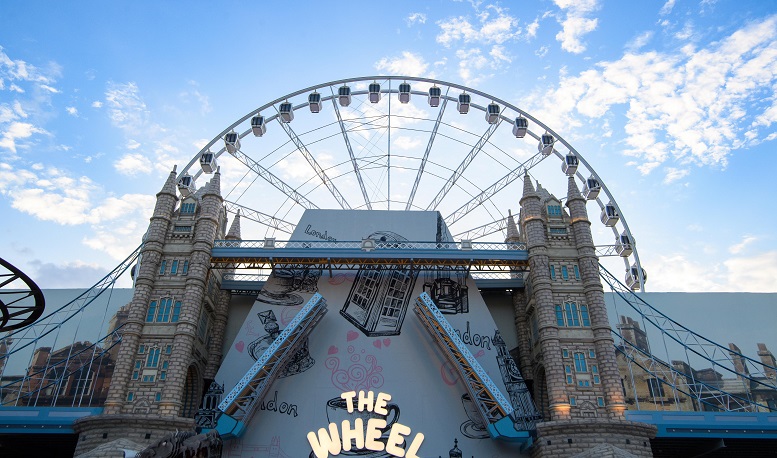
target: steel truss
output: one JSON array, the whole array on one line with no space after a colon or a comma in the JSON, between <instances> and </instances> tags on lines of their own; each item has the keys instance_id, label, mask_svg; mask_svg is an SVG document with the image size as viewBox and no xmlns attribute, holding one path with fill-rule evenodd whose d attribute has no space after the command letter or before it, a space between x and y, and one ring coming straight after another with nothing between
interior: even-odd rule
<instances>
[{"instance_id":1,"label":"steel truss","mask_svg":"<svg viewBox=\"0 0 777 458\"><path fill-rule=\"evenodd\" d=\"M614 330L613 335L619 343L615 348L629 360L631 369L633 364L678 392L686 394L698 403L712 406L729 411L750 411L769 410L769 408L749 396L753 389L777 391L777 382L763 374L768 369L777 370L776 368L755 360L706 338L683 326L655 308L624 285L600 264L600 276L610 287L612 292L638 314L645 332L656 330L660 333L666 347L667 343L678 346L685 354L686 360L677 362L692 367L691 356L709 364L716 370L733 375L741 382L745 392L744 396L718 386L713 382L708 382L697 379L692 370L688 373L672 364L668 364L650 353L638 349ZM735 357L743 366L743 370L737 370L734 361Z\"/></svg>"},{"instance_id":2,"label":"steel truss","mask_svg":"<svg viewBox=\"0 0 777 458\"><path fill-rule=\"evenodd\" d=\"M239 211L241 212L240 216L254 221L271 228L291 235L297 225L281 219L233 202L225 200L224 203L226 210L231 213L235 214Z\"/></svg>"},{"instance_id":3,"label":"steel truss","mask_svg":"<svg viewBox=\"0 0 777 458\"><path fill-rule=\"evenodd\" d=\"M517 441L524 440L528 446L531 442L531 431L536 429L536 422L540 416L530 401L527 410L515 411L514 408L496 386L431 299L427 293L422 293L416 300L414 310L420 321L427 330L446 357L458 371L488 430L491 437Z\"/></svg>"},{"instance_id":4,"label":"steel truss","mask_svg":"<svg viewBox=\"0 0 777 458\"><path fill-rule=\"evenodd\" d=\"M240 436L274 381L285 366L289 357L293 356L305 339L316 326L327 311L326 306L326 300L317 292L311 298L248 371L217 407L224 413L218 418L217 430L224 439Z\"/></svg>"}]
</instances>

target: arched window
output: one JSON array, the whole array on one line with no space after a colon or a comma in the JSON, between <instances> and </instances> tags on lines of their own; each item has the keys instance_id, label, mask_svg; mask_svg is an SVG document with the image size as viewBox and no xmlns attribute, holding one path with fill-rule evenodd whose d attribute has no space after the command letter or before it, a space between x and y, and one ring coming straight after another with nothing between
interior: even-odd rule
<instances>
[{"instance_id":1,"label":"arched window","mask_svg":"<svg viewBox=\"0 0 777 458\"><path fill-rule=\"evenodd\" d=\"M574 302L566 302L563 306L557 305L555 307L556 318L558 326L571 327L590 327L590 318L587 306L578 304Z\"/></svg>"},{"instance_id":2,"label":"arched window","mask_svg":"<svg viewBox=\"0 0 777 458\"><path fill-rule=\"evenodd\" d=\"M557 325L561 327L565 326L564 316L560 305L556 305L555 307L555 311L557 323Z\"/></svg>"}]
</instances>

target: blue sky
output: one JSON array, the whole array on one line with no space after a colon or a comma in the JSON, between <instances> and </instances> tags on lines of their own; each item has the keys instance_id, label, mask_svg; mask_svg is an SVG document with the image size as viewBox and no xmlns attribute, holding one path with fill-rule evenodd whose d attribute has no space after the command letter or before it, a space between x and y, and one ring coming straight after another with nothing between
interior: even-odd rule
<instances>
[{"instance_id":1,"label":"blue sky","mask_svg":"<svg viewBox=\"0 0 777 458\"><path fill-rule=\"evenodd\" d=\"M221 2L217 9L212 2L82 1L64 8L56 2L5 1L0 11L0 210L5 236L0 242L2 256L23 269L44 287L83 287L93 283L138 245L160 186L173 164L183 165L222 129L258 106L297 89L337 79L373 74L403 74L437 78L481 89L526 110L561 134L583 154L615 195L638 242L650 291L777 291L776 220L771 195L777 115L777 4L761 1L651 1L558 0L530 2L396 1L387 6L369 6L361 2ZM561 197L566 192L564 177L556 170L556 178L542 184Z\"/></svg>"}]
</instances>

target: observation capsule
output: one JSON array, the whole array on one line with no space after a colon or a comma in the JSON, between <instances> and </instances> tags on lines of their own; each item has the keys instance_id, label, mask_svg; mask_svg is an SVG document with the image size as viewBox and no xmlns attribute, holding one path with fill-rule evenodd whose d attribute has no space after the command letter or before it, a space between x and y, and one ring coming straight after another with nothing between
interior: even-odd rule
<instances>
[{"instance_id":1,"label":"observation capsule","mask_svg":"<svg viewBox=\"0 0 777 458\"><path fill-rule=\"evenodd\" d=\"M463 93L458 96L457 108L460 114L467 114L469 110L471 102L471 95Z\"/></svg>"},{"instance_id":2,"label":"observation capsule","mask_svg":"<svg viewBox=\"0 0 777 458\"><path fill-rule=\"evenodd\" d=\"M643 286L640 282L639 275L639 269L634 262L627 271L626 278L626 284L630 289L634 290L638 290ZM642 280L646 283L647 279L647 275L645 269L642 269Z\"/></svg>"},{"instance_id":3,"label":"observation capsule","mask_svg":"<svg viewBox=\"0 0 777 458\"><path fill-rule=\"evenodd\" d=\"M280 103L278 111L280 118L282 122L286 123L290 123L294 118L293 108L291 103L287 101Z\"/></svg>"},{"instance_id":4,"label":"observation capsule","mask_svg":"<svg viewBox=\"0 0 777 458\"><path fill-rule=\"evenodd\" d=\"M428 102L431 107L438 107L440 103L441 97L441 89L435 85L429 89L428 94Z\"/></svg>"},{"instance_id":5,"label":"observation capsule","mask_svg":"<svg viewBox=\"0 0 777 458\"><path fill-rule=\"evenodd\" d=\"M409 102L411 97L411 88L410 83L404 82L399 85L399 95L398 97L400 102L404 104Z\"/></svg>"},{"instance_id":6,"label":"observation capsule","mask_svg":"<svg viewBox=\"0 0 777 458\"><path fill-rule=\"evenodd\" d=\"M599 194L601 189L601 185L595 177L591 176L586 181L582 191L583 196L588 200L593 200L597 198Z\"/></svg>"},{"instance_id":7,"label":"observation capsule","mask_svg":"<svg viewBox=\"0 0 777 458\"><path fill-rule=\"evenodd\" d=\"M187 174L183 174L179 179L177 184L179 191L183 197L188 197L196 191L196 187L194 179L191 175Z\"/></svg>"},{"instance_id":8,"label":"observation capsule","mask_svg":"<svg viewBox=\"0 0 777 458\"><path fill-rule=\"evenodd\" d=\"M631 255L633 251L633 242L627 233L624 231L619 237L616 241L616 252L622 257L627 257Z\"/></svg>"},{"instance_id":9,"label":"observation capsule","mask_svg":"<svg viewBox=\"0 0 777 458\"><path fill-rule=\"evenodd\" d=\"M210 174L216 171L217 167L217 161L215 156L210 150L206 150L208 151L202 153L200 157L200 164L202 169L204 173Z\"/></svg>"},{"instance_id":10,"label":"observation capsule","mask_svg":"<svg viewBox=\"0 0 777 458\"><path fill-rule=\"evenodd\" d=\"M381 86L376 82L374 82L368 85L368 98L371 103L378 103L381 98Z\"/></svg>"},{"instance_id":11,"label":"observation capsule","mask_svg":"<svg viewBox=\"0 0 777 458\"><path fill-rule=\"evenodd\" d=\"M602 223L607 227L611 227L615 226L619 219L619 215L615 207L612 203L608 203L602 210L600 218Z\"/></svg>"},{"instance_id":12,"label":"observation capsule","mask_svg":"<svg viewBox=\"0 0 777 458\"><path fill-rule=\"evenodd\" d=\"M528 120L520 115L519 117L515 118L512 131L514 136L518 138L524 138L527 132L528 128Z\"/></svg>"},{"instance_id":13,"label":"observation capsule","mask_svg":"<svg viewBox=\"0 0 777 458\"><path fill-rule=\"evenodd\" d=\"M338 99L341 106L346 107L350 105L351 101L351 88L346 85L344 85L338 89Z\"/></svg>"},{"instance_id":14,"label":"observation capsule","mask_svg":"<svg viewBox=\"0 0 777 458\"><path fill-rule=\"evenodd\" d=\"M555 140L553 136L548 133L546 133L541 136L541 139L538 145L538 149L542 154L544 156L549 156L553 151L553 147Z\"/></svg>"},{"instance_id":15,"label":"observation capsule","mask_svg":"<svg viewBox=\"0 0 777 458\"><path fill-rule=\"evenodd\" d=\"M251 118L251 128L253 133L256 137L260 137L266 133L266 126L264 116L258 115Z\"/></svg>"},{"instance_id":16,"label":"observation capsule","mask_svg":"<svg viewBox=\"0 0 777 458\"><path fill-rule=\"evenodd\" d=\"M231 154L235 154L239 150L241 146L239 137L237 133L233 131L227 133L224 138L225 144L227 151Z\"/></svg>"},{"instance_id":17,"label":"observation capsule","mask_svg":"<svg viewBox=\"0 0 777 458\"><path fill-rule=\"evenodd\" d=\"M319 113L322 107L321 98L321 94L315 91L313 93L309 94L308 98L309 108L312 113Z\"/></svg>"},{"instance_id":18,"label":"observation capsule","mask_svg":"<svg viewBox=\"0 0 777 458\"><path fill-rule=\"evenodd\" d=\"M487 106L486 111L485 117L486 121L490 124L495 124L498 122L500 113L500 108L498 104L492 102Z\"/></svg>"},{"instance_id":19,"label":"observation capsule","mask_svg":"<svg viewBox=\"0 0 777 458\"><path fill-rule=\"evenodd\" d=\"M571 152L565 156L564 161L561 165L562 171L568 176L573 176L576 172L578 167L579 161L574 153Z\"/></svg>"}]
</instances>

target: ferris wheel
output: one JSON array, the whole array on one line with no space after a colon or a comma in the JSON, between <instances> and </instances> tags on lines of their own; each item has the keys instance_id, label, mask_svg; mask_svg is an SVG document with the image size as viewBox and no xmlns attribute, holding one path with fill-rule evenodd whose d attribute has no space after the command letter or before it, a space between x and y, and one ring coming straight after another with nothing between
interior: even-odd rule
<instances>
[{"instance_id":1,"label":"ferris wheel","mask_svg":"<svg viewBox=\"0 0 777 458\"><path fill-rule=\"evenodd\" d=\"M400 76L370 76L337 80L301 89L266 102L226 127L200 150L178 174L178 188L184 198L197 191L197 181L221 168L222 193L228 213L239 213L267 236L291 234L304 209L439 210L454 238L463 240L504 239L509 209L518 207L524 177L531 177L556 189L564 176L575 177L586 200L597 206L602 227L592 230L599 256L621 257L626 269L625 282L631 289L644 291L646 274L641 266L635 240L620 207L603 180L581 154L559 134L526 111L498 97L458 84L427 78Z\"/></svg>"}]
</instances>

